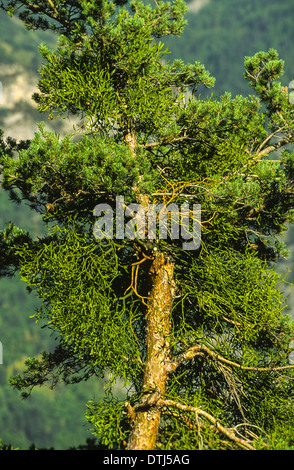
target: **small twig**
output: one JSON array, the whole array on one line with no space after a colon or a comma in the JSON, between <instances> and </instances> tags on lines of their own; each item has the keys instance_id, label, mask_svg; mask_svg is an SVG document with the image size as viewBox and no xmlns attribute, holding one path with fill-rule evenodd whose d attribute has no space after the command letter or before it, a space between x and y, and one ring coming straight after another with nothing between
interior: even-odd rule
<instances>
[{"instance_id":1,"label":"small twig","mask_svg":"<svg viewBox=\"0 0 294 470\"><path fill-rule=\"evenodd\" d=\"M59 13L52 1L53 0L47 0L49 4L54 11L57 16L59 16Z\"/></svg>"}]
</instances>

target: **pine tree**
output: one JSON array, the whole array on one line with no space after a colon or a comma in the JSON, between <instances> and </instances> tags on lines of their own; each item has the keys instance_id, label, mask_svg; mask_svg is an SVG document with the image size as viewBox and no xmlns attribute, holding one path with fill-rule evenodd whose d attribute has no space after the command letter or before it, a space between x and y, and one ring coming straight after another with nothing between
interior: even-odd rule
<instances>
[{"instance_id":1,"label":"pine tree","mask_svg":"<svg viewBox=\"0 0 294 470\"><path fill-rule=\"evenodd\" d=\"M1 275L19 275L42 300L42 306L34 316L56 334L56 350L28 360L24 372L11 379L11 384L28 397L34 387L48 382L52 388L60 381L70 384L96 377L110 377L104 402L89 401L86 414L93 432L101 444L110 448L145 449L232 449L275 448L293 443L293 367L289 360L293 323L283 312L284 299L280 289L281 279L274 269L274 262L285 255L285 248L277 238L293 218L294 155L289 144L293 143L294 111L286 90L278 80L283 72L283 62L273 49L245 58L245 76L256 94L248 97L225 95L201 100L201 87L212 87L215 81L201 63L184 64L182 60L170 61L161 39L169 35L180 35L185 25L185 3L156 1L153 6L140 1L77 0L27 1L0 1L1 9L22 19L28 29L51 29L59 35L58 48L52 51L42 43L40 52L44 60L40 70L39 92L34 95L40 111L49 111L52 119L60 115L74 115L80 118L80 126L64 138L47 131L43 122L30 143L1 138L1 184L16 202L25 201L42 214L49 233L38 241L11 223L1 233ZM117 379L124 383L125 399L119 400L114 394L113 385ZM149 230L154 208L160 210L156 227Z\"/></svg>"}]
</instances>

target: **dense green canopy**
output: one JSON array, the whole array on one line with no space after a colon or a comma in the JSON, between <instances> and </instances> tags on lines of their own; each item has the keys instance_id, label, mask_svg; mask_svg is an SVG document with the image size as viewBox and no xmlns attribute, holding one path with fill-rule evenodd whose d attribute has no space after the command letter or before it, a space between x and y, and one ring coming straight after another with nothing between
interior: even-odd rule
<instances>
[{"instance_id":1,"label":"dense green canopy","mask_svg":"<svg viewBox=\"0 0 294 470\"><path fill-rule=\"evenodd\" d=\"M245 76L255 93L252 97L232 97L228 92L219 98L200 99L199 87L212 87L214 80L200 62L186 65L178 59L170 63L160 38L181 33L184 25L185 2L156 2L154 7L135 0L128 7L104 0L40 2L36 9L29 1L7 1L5 9L13 15L21 5L19 16L30 28L53 29L61 36L55 52L42 45L40 51L45 61L40 70L39 94L34 95L40 110L56 115L70 112L82 118L77 141L71 135L61 139L42 125L32 141L18 144L1 140L2 185L14 199L24 199L43 216L48 225L48 235L35 241L22 229L11 226L1 232L2 274L18 272L43 301L37 315L56 333L59 342L55 351L27 361L25 373L11 379L12 384L27 395L36 384L64 382L71 383L111 374L112 380L121 379L126 386L126 400L119 401L111 395L111 383L104 403L89 402L87 417L102 445L112 448L133 448L137 419L151 412L161 417L155 436L155 449L217 449L277 446L276 431L290 446L293 417L293 367L289 362L293 324L283 313L283 297L278 289L280 281L271 264L283 254L284 247L276 238L293 217L293 155L288 147L278 160L273 152L293 142L294 111L287 92L278 81L283 72L283 63L274 49L245 58ZM95 235L95 207L101 203L107 204L116 212L116 196L124 196L125 203L173 204L180 206L185 203L201 205L201 246L194 250L184 250L181 238L154 239L125 237L99 240ZM149 352L158 348L157 338L161 346L157 356L164 355L159 368L166 373L160 384L155 354L151 360ZM155 289L160 285L170 294L171 308L165 296ZM162 269L173 278L164 278Z\"/></svg>"}]
</instances>

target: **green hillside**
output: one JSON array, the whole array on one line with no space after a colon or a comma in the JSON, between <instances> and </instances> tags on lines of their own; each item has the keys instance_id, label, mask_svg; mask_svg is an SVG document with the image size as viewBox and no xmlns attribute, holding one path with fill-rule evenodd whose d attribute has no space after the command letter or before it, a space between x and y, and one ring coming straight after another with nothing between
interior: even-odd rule
<instances>
[{"instance_id":1,"label":"green hillside","mask_svg":"<svg viewBox=\"0 0 294 470\"><path fill-rule=\"evenodd\" d=\"M172 53L171 57L181 58L186 62L195 62L195 60L202 62L216 79L215 87L213 93L217 96L229 90L233 95L240 94L246 95L252 93L247 83L242 77L244 57L253 55L260 50L276 49L281 57L285 62L285 73L283 80L286 85L294 76L294 54L293 50L294 32L293 26L294 4L291 0L233 0L210 0L197 14L190 12L186 15L189 23L180 40L176 38L169 38L165 41Z\"/></svg>"},{"instance_id":2,"label":"green hillside","mask_svg":"<svg viewBox=\"0 0 294 470\"><path fill-rule=\"evenodd\" d=\"M91 436L82 425L85 421L84 416L86 402L93 397L98 400L103 383L94 382L68 387L60 387L54 392L49 389L38 389L26 402L8 385L8 378L22 369L25 359L53 346L54 338L50 337L49 331L36 326L31 316L38 305L38 299L28 294L23 283L14 277L13 279L0 279L0 340L3 345L3 363L0 368L0 439L16 447L27 448L34 442L37 447L52 447L62 449L85 442L86 438ZM189 23L181 39L168 38L166 42L172 52L170 57L182 58L186 62L201 61L216 79L216 84L212 94L219 95L229 90L232 94L251 94L251 89L242 77L244 57L251 55L260 50L267 50L271 47L277 49L281 58L285 60L285 74L282 80L286 86L294 76L294 53L293 49L294 31L292 24L294 9L293 0L276 1L272 0L211 0L198 13L188 12L187 17ZM42 42L47 42L52 48L56 41L52 33L26 31L21 22L10 18L4 13L0 11L0 64L18 64L34 75L41 64L37 46ZM42 229L41 218L26 207L14 205L1 190L0 195L0 212L1 228L7 222L12 221L17 225L34 232L36 237ZM0 104L0 128L2 112Z\"/></svg>"},{"instance_id":3,"label":"green hillside","mask_svg":"<svg viewBox=\"0 0 294 470\"><path fill-rule=\"evenodd\" d=\"M20 372L23 368L26 358L40 354L44 350L53 349L55 343L48 330L35 325L35 321L32 317L38 305L38 299L27 292L23 282L15 277L11 279L0 279L0 340L3 346L3 363L0 367L0 440L25 450L33 443L38 447L64 449L84 443L91 435L85 427L85 404L94 394L98 399L103 383L91 383L69 387L60 387L55 391L45 388L37 390L28 400L22 400L19 394L8 383L9 376ZM39 43L46 42L53 48L57 38L51 33L27 31L21 22L14 18L10 19L5 13L0 12L0 65L20 65L30 74L36 74L41 62L38 50ZM0 211L1 227L11 221L29 231L36 237L43 231L43 224L40 215L34 212L26 205L13 203L1 188L0 193ZM36 119L37 111L27 106L22 111ZM8 116L11 110L3 109L0 104L0 129L2 125L2 117Z\"/></svg>"},{"instance_id":4,"label":"green hillside","mask_svg":"<svg viewBox=\"0 0 294 470\"><path fill-rule=\"evenodd\" d=\"M56 37L49 32L39 31L38 32L26 30L21 21L15 18L9 18L7 14L1 11L0 16L0 38L1 64L18 64L33 72L37 71L40 65L40 57L38 53L38 47L41 42L47 43L52 48L56 42Z\"/></svg>"},{"instance_id":5,"label":"green hillside","mask_svg":"<svg viewBox=\"0 0 294 470\"><path fill-rule=\"evenodd\" d=\"M41 329L30 316L33 315L39 303L37 299L26 291L25 284L16 277L12 279L1 279L0 286L0 337L3 347L3 363L0 367L0 436L4 443L8 443L26 450L33 442L39 448L52 446L56 449L62 449L85 442L90 435L85 426L84 414L86 401L94 395L98 398L103 384L93 382L86 384L81 384L70 387L63 386L54 391L44 388L36 390L28 400L21 400L19 393L12 389L8 382L9 376L19 373L23 368L26 358L40 354L44 350L52 350L55 342L48 329ZM39 218L27 208L13 205L1 190L0 205L1 223L12 220L17 224L31 230L37 235L41 228Z\"/></svg>"}]
</instances>

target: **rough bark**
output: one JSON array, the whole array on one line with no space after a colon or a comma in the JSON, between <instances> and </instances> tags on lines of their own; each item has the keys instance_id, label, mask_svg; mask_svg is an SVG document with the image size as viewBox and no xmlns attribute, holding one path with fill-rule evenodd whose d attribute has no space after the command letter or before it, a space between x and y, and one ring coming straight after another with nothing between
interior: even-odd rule
<instances>
[{"instance_id":1,"label":"rough bark","mask_svg":"<svg viewBox=\"0 0 294 470\"><path fill-rule=\"evenodd\" d=\"M131 413L132 423L132 428L127 447L128 450L151 450L155 448L160 420L160 409L153 406L160 398L164 396L166 384L168 367L167 366L170 362L170 345L169 341L171 318L171 313L174 294L173 264L162 252L155 251L149 274L151 282L151 289L149 293L148 298L146 321L146 358L142 390L143 396L142 401L135 411ZM128 125L124 131L125 142L128 147L133 158L136 158L135 150L137 146L136 136L130 130ZM148 196L141 194L137 187L133 187L137 200L143 207L147 207L149 200Z\"/></svg>"},{"instance_id":2,"label":"rough bark","mask_svg":"<svg viewBox=\"0 0 294 470\"><path fill-rule=\"evenodd\" d=\"M154 406L159 399L164 396L168 370L167 366L170 358L170 345L169 340L171 320L171 313L174 294L173 265L167 257L162 253L156 252L153 262L150 269L150 274L152 281L152 287L149 296L147 315L147 329L146 340L147 350L143 384L143 389L144 397L140 406L136 406L132 429L127 448L130 450L151 450L155 448L160 420L160 409Z\"/></svg>"}]
</instances>

